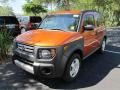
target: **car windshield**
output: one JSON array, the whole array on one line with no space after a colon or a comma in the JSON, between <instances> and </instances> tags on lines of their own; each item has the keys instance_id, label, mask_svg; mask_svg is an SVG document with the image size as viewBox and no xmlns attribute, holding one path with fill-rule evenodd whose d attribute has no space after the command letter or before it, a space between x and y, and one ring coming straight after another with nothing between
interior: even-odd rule
<instances>
[{"instance_id":1,"label":"car windshield","mask_svg":"<svg viewBox=\"0 0 120 90\"><path fill-rule=\"evenodd\" d=\"M69 31L76 31L77 29L80 18L80 15L67 14L65 15L50 15L46 16L46 17L41 23L39 27L39 28L44 29L58 30Z\"/></svg>"}]
</instances>

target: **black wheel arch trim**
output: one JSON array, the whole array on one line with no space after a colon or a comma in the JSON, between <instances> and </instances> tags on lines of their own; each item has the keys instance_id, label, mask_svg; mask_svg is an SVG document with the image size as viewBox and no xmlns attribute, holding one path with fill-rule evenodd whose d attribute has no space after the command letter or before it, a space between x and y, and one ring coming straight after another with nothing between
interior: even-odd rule
<instances>
[{"instance_id":1,"label":"black wheel arch trim","mask_svg":"<svg viewBox=\"0 0 120 90\"><path fill-rule=\"evenodd\" d=\"M62 74L63 76L68 60L69 62L69 58L75 53L79 53L79 54L82 60L83 56L83 53L84 41L85 40L81 39L76 41L75 41L71 43L69 43L68 48L66 51L64 51L61 63L59 64L62 65L61 70L63 71Z\"/></svg>"}]
</instances>

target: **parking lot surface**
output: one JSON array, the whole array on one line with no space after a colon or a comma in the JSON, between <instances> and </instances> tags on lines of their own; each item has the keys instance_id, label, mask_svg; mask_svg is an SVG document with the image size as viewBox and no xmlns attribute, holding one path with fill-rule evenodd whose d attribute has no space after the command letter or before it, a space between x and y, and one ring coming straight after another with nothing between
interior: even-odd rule
<instances>
[{"instance_id":1,"label":"parking lot surface","mask_svg":"<svg viewBox=\"0 0 120 90\"><path fill-rule=\"evenodd\" d=\"M115 30L113 31L108 31L107 34L108 38L105 52L103 53L105 54L94 54L86 59L83 63L79 77L76 81L74 81L71 83L67 83L63 81L60 79L47 79L34 77L34 76L28 73L27 73L11 63L12 62L8 62L7 64L0 65L0 90L38 90L42 90L61 89L70 89L89 90L120 90L120 30Z\"/></svg>"}]
</instances>

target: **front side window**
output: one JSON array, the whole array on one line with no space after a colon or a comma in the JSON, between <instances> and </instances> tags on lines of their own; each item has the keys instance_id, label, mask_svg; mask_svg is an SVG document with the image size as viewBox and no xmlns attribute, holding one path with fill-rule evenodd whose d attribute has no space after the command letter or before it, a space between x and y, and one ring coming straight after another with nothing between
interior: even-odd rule
<instances>
[{"instance_id":1,"label":"front side window","mask_svg":"<svg viewBox=\"0 0 120 90\"><path fill-rule=\"evenodd\" d=\"M94 20L94 16L92 15L85 15L84 20L84 24L83 22L84 26L90 25L94 25L93 26L95 25Z\"/></svg>"},{"instance_id":2,"label":"front side window","mask_svg":"<svg viewBox=\"0 0 120 90\"><path fill-rule=\"evenodd\" d=\"M80 18L80 15L77 15L68 14L64 15L48 15L42 22L39 27L40 28L45 29L49 29L53 30L57 29L57 30L72 31L76 31L77 29Z\"/></svg>"}]
</instances>

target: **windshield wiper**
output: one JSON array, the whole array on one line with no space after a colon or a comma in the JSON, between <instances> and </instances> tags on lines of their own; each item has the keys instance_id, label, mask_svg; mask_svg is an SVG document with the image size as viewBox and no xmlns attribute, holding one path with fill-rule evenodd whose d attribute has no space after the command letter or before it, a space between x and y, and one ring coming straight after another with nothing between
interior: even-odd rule
<instances>
[{"instance_id":1,"label":"windshield wiper","mask_svg":"<svg viewBox=\"0 0 120 90\"><path fill-rule=\"evenodd\" d=\"M57 30L64 31L64 30L57 28L53 28L55 29L49 29L52 30ZM41 29L45 29L43 28L38 28Z\"/></svg>"},{"instance_id":2,"label":"windshield wiper","mask_svg":"<svg viewBox=\"0 0 120 90\"><path fill-rule=\"evenodd\" d=\"M57 30L64 31L64 30L57 28L53 29L50 30Z\"/></svg>"}]
</instances>

